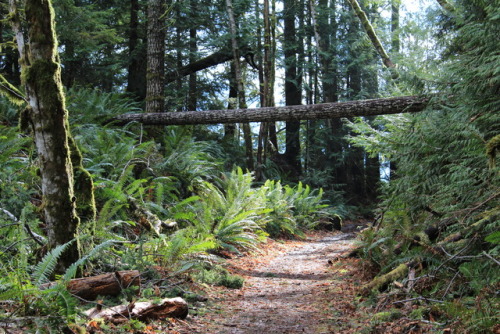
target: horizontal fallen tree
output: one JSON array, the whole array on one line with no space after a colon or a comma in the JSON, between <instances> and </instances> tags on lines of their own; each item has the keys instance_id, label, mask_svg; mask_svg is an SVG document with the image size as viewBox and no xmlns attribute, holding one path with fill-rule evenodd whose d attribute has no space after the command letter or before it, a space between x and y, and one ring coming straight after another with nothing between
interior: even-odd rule
<instances>
[{"instance_id":1,"label":"horizontal fallen tree","mask_svg":"<svg viewBox=\"0 0 500 334\"><path fill-rule=\"evenodd\" d=\"M139 113L119 115L105 122L117 125L124 125L130 122L137 122L147 125L186 125L254 122L290 121L324 119L361 116L371 116L388 114L421 112L427 106L429 99L424 97L415 96L396 97L345 102L290 106L224 110L195 111L154 113Z\"/></svg>"}]
</instances>

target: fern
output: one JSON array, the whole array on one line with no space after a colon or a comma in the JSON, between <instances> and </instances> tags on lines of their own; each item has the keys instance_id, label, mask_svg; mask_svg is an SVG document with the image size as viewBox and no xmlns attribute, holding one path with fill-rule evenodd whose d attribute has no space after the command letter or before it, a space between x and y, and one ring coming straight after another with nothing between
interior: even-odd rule
<instances>
[{"instance_id":1,"label":"fern","mask_svg":"<svg viewBox=\"0 0 500 334\"><path fill-rule=\"evenodd\" d=\"M35 267L33 272L32 277L36 285L39 286L44 283L48 282L50 277L53 273L57 265L58 260L61 256L66 250L75 240L72 240L62 245L59 245L47 253L42 259Z\"/></svg>"},{"instance_id":2,"label":"fern","mask_svg":"<svg viewBox=\"0 0 500 334\"><path fill-rule=\"evenodd\" d=\"M98 245L94 248L87 254L79 259L74 263L67 268L62 278L63 281L68 281L76 276L78 268L84 264L84 263L98 255L106 248L119 242L115 240L108 240Z\"/></svg>"}]
</instances>

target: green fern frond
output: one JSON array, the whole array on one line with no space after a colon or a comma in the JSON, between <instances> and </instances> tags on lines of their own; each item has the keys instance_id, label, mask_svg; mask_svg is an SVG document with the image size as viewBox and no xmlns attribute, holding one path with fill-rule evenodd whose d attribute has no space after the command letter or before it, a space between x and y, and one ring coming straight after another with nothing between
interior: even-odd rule
<instances>
[{"instance_id":1,"label":"green fern frond","mask_svg":"<svg viewBox=\"0 0 500 334\"><path fill-rule=\"evenodd\" d=\"M51 276L54 271L58 261L60 257L66 250L75 240L74 239L70 241L53 249L45 255L42 259L35 267L34 272L32 276L35 283L38 286L49 281L49 277Z\"/></svg>"},{"instance_id":2,"label":"green fern frond","mask_svg":"<svg viewBox=\"0 0 500 334\"><path fill-rule=\"evenodd\" d=\"M77 272L78 268L82 265L87 261L93 258L101 252L102 250L115 244L119 242L115 240L108 240L98 245L89 252L89 253L78 260L69 267L68 267L63 276L63 281L68 281L73 278L74 278Z\"/></svg>"}]
</instances>

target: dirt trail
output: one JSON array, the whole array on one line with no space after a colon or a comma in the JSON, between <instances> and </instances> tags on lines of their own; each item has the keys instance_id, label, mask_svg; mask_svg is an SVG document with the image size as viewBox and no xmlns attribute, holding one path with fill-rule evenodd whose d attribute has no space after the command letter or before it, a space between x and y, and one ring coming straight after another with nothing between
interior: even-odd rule
<instances>
[{"instance_id":1,"label":"dirt trail","mask_svg":"<svg viewBox=\"0 0 500 334\"><path fill-rule=\"evenodd\" d=\"M200 319L192 323L191 333L229 333L233 334L248 333L332 333L330 328L331 320L327 315L327 306L331 299L331 290L335 285L332 272L328 269L328 260L350 249L353 242L353 234L345 233L312 237L297 244L283 253L269 260L262 258L263 263L250 269L241 269L236 260L234 265L238 273L246 278L244 288L240 290L227 292L225 297L219 299L215 304L219 308L217 312L209 311L211 319Z\"/></svg>"}]
</instances>

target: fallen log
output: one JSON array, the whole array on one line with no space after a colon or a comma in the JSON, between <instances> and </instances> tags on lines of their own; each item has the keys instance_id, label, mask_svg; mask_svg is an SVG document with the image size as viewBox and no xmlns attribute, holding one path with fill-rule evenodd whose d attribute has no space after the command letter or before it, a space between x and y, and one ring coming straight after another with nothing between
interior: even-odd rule
<instances>
[{"instance_id":1,"label":"fallen log","mask_svg":"<svg viewBox=\"0 0 500 334\"><path fill-rule=\"evenodd\" d=\"M361 295L367 295L373 290L378 290L392 282L393 282L407 275L409 269L413 264L409 264L403 263L393 270L383 275L375 277L372 281L364 285L361 289Z\"/></svg>"},{"instance_id":2,"label":"fallen log","mask_svg":"<svg viewBox=\"0 0 500 334\"><path fill-rule=\"evenodd\" d=\"M128 271L120 271L89 277L79 278L71 280L66 284L66 286L69 292L85 300L95 300L99 296L117 296L122 290L132 286L140 286L140 272L136 270L130 270ZM53 282L42 285L41 288L43 289L50 288L58 283Z\"/></svg>"},{"instance_id":3,"label":"fallen log","mask_svg":"<svg viewBox=\"0 0 500 334\"><path fill-rule=\"evenodd\" d=\"M429 102L428 98L417 96L404 96L399 97L331 103L275 107L268 107L245 109L219 110L152 113L139 113L119 115L104 122L107 124L124 125L130 122L137 122L147 125L183 125L258 122L291 121L363 116L370 116L388 114L418 112L423 111Z\"/></svg>"},{"instance_id":4,"label":"fallen log","mask_svg":"<svg viewBox=\"0 0 500 334\"><path fill-rule=\"evenodd\" d=\"M179 297L174 298L167 298L162 300L158 303L146 302L133 302L129 304L118 305L110 308L102 309L99 307L92 308L84 312L86 316L92 319L100 318L112 323L117 324L125 322L131 319L134 319L143 321L161 319L169 317L184 319L188 316L188 305L186 301Z\"/></svg>"}]
</instances>

